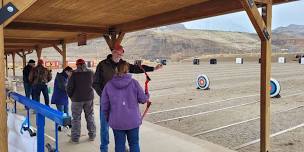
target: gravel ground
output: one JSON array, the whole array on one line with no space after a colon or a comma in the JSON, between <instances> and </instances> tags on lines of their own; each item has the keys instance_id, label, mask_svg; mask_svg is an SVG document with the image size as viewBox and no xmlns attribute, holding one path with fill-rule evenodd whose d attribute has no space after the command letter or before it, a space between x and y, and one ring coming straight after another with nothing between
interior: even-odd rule
<instances>
[{"instance_id":1,"label":"gravel ground","mask_svg":"<svg viewBox=\"0 0 304 152\"><path fill-rule=\"evenodd\" d=\"M202 113L199 115L158 123L156 124L166 127L191 135L201 132L258 117L260 113L259 102L260 65L254 62L250 63L246 62L242 65L225 62L214 65L210 65L206 63L201 63L201 65L191 65L191 63L168 63L162 70L150 73L152 80L150 83L151 100L153 103L145 120L152 122L184 116L188 115ZM277 113L277 112L300 106L304 103L304 93L302 87L304 80L304 74L303 65L292 63L282 64L272 63L272 77L276 79L280 82L282 89L280 93L282 97L272 99L271 106L271 133L275 133L303 123L304 107L291 110L287 112ZM259 119L250 121L194 137L206 140L231 148L235 147L254 140L259 139ZM304 134L304 127L301 127L271 138L271 151L280 152L300 152L304 151ZM197 90L195 87L195 80L198 74L206 74L210 80L210 90ZM259 151L259 143L256 143L237 150L241 152L254 152ZM143 85L146 77L142 74L132 75L136 79ZM188 106L199 105L197 106L164 112L159 111ZM96 105L95 109L99 110L99 99L97 94L95 100ZM56 71L52 72L55 76ZM143 109L145 105L140 106ZM236 107L227 108L232 106Z\"/></svg>"},{"instance_id":2,"label":"gravel ground","mask_svg":"<svg viewBox=\"0 0 304 152\"><path fill-rule=\"evenodd\" d=\"M148 115L145 119L152 122L200 113L202 114L190 117L157 123L158 124L191 135L219 127L258 117L260 113L259 108L259 85L260 73L259 64L253 63L249 63L242 65L228 63L224 63L216 65L210 65L206 64L197 66L191 65L184 65L179 63L177 64L165 66L162 71L151 73L151 99L153 104L150 110L152 114ZM295 109L287 112L275 113L299 106L303 104L304 93L300 85L304 83L303 70L303 66L295 63L281 64L273 63L272 76L280 82L282 89L280 93L282 97L277 99L272 99L271 109L272 113L271 132L275 133L303 123L303 112L304 108ZM218 130L207 134L196 136L197 137L206 140L231 148L235 147L254 140L259 139L259 119ZM210 90L196 90L194 85L195 79L198 74L206 74L209 78L211 83ZM279 149L283 149L294 152L294 150L287 148L283 148L284 144L272 144L273 150L280 151ZM194 105L201 104L203 105L158 113L153 113L169 109ZM248 149L239 149L239 151L259 151L258 147L250 145ZM303 149L304 146L299 144L285 144L288 147L298 147L292 149ZM140 82L144 82L144 75L134 75ZM292 131L277 136L272 139L276 139L292 133ZM232 105L237 107L217 111L213 111L223 108L231 107ZM287 136L286 141L292 140L294 136ZM240 106L238 105L252 103L247 105ZM209 102L217 102L212 104Z\"/></svg>"}]
</instances>

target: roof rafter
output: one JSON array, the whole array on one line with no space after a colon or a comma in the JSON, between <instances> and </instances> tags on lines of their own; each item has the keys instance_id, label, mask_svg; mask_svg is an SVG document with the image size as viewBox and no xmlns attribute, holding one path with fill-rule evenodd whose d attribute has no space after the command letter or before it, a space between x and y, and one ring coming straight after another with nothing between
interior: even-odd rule
<instances>
[{"instance_id":1,"label":"roof rafter","mask_svg":"<svg viewBox=\"0 0 304 152\"><path fill-rule=\"evenodd\" d=\"M36 47L36 45L6 45L4 46L5 50L10 49L35 49Z\"/></svg>"},{"instance_id":2,"label":"roof rafter","mask_svg":"<svg viewBox=\"0 0 304 152\"><path fill-rule=\"evenodd\" d=\"M23 38L25 39L21 38L5 38L4 41L6 43L24 43L39 44L59 44L63 41L61 40L54 40L38 39L31 39Z\"/></svg>"},{"instance_id":3,"label":"roof rafter","mask_svg":"<svg viewBox=\"0 0 304 152\"><path fill-rule=\"evenodd\" d=\"M234 12L238 11L243 10L243 8L239 1L233 0L234 1L229 0L225 0L217 1L211 0L209 1L203 2L199 4L197 4L176 10L161 14L152 16L137 20L121 24L115 26L115 28L120 30L123 32L129 32L139 30L156 27L177 23L188 21L220 15L226 14L230 12Z\"/></svg>"},{"instance_id":4,"label":"roof rafter","mask_svg":"<svg viewBox=\"0 0 304 152\"><path fill-rule=\"evenodd\" d=\"M39 31L51 31L68 32L87 33L105 33L107 30L107 28L103 27L85 26L69 25L52 24L40 23L21 22L13 22L6 26L6 29L26 30Z\"/></svg>"}]
</instances>

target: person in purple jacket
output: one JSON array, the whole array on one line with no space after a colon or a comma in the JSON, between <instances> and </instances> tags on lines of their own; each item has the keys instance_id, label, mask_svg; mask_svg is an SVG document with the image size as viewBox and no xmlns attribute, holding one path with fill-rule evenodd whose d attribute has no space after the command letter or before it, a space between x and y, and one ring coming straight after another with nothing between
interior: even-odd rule
<instances>
[{"instance_id":1,"label":"person in purple jacket","mask_svg":"<svg viewBox=\"0 0 304 152\"><path fill-rule=\"evenodd\" d=\"M115 152L125 152L126 148L125 147L126 138L127 136L130 152L140 152L139 143L139 127L142 123L141 119L141 115L139 107L139 103L143 104L147 102L149 98L144 92L138 81L132 78L131 74L128 74L129 68L129 64L125 61L119 62L116 71L116 75L114 75L113 79L108 82L105 86L102 93L101 102L102 106L101 106L109 125L113 130L115 141Z\"/></svg>"}]
</instances>

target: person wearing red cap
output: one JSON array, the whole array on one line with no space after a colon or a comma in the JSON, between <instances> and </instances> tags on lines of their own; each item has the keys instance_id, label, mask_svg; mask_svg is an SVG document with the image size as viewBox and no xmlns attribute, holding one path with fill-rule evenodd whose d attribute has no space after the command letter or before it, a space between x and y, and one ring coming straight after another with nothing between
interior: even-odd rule
<instances>
[{"instance_id":1,"label":"person wearing red cap","mask_svg":"<svg viewBox=\"0 0 304 152\"><path fill-rule=\"evenodd\" d=\"M111 80L115 73L115 69L117 68L118 63L124 61L122 58L124 53L124 49L123 48L119 43L115 43L114 48L110 51L112 51L112 53L108 55L106 59L102 60L97 66L94 77L93 86L97 94L101 97L102 91L104 87L109 80ZM100 127L101 125L100 132L101 140L100 151L103 152L108 152L109 136L109 127L101 107L100 108ZM134 65L129 63L129 73L142 73L144 72L138 65ZM156 70L163 68L162 67L161 63L155 67L145 66L147 65L142 65L143 69L147 72L148 72Z\"/></svg>"},{"instance_id":2,"label":"person wearing red cap","mask_svg":"<svg viewBox=\"0 0 304 152\"><path fill-rule=\"evenodd\" d=\"M51 71L44 67L43 63L44 63L42 59L39 59L38 62L37 66L30 72L29 77L29 82L32 84L33 100L40 102L40 96L41 92L42 92L45 101L45 105L49 106L49 97L47 83L51 81L52 77L52 75Z\"/></svg>"},{"instance_id":3,"label":"person wearing red cap","mask_svg":"<svg viewBox=\"0 0 304 152\"><path fill-rule=\"evenodd\" d=\"M87 67L84 60L79 58L76 62L77 68L72 74L69 80L68 79L67 89L67 93L68 95L71 99L72 103L71 107L72 113L72 117L71 140L69 140L73 143L79 143L80 134L81 130L81 115L82 111L84 111L87 124L88 133L90 142L91 141L95 141L94 140L96 136L96 128L94 118L94 109L93 111L94 105L93 101L94 97L94 92L92 87L94 72L87 68Z\"/></svg>"}]
</instances>

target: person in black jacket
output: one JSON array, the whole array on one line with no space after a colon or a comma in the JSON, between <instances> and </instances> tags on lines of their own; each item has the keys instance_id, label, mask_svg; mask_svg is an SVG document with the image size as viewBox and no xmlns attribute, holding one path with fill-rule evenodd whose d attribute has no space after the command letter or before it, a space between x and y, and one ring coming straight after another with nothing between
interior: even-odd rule
<instances>
[{"instance_id":1,"label":"person in black jacket","mask_svg":"<svg viewBox=\"0 0 304 152\"><path fill-rule=\"evenodd\" d=\"M69 140L73 143L79 143L79 141L81 130L81 116L82 110L84 110L86 122L87 122L87 126L89 138L90 141L94 141L94 140L96 136L96 128L94 118L93 101L94 97L94 91L92 87L94 72L87 68L84 60L79 58L76 62L77 68L72 74L69 80L68 79L67 89L67 93L68 95L71 99L72 103L71 107L72 113L72 117L71 140Z\"/></svg>"},{"instance_id":2,"label":"person in black jacket","mask_svg":"<svg viewBox=\"0 0 304 152\"><path fill-rule=\"evenodd\" d=\"M24 67L23 72L23 81L25 93L26 97L31 99L31 95L33 98L32 91L32 86L30 82L29 81L29 75L31 71L35 66L35 61L31 59L32 60L29 60L28 64Z\"/></svg>"},{"instance_id":3,"label":"person in black jacket","mask_svg":"<svg viewBox=\"0 0 304 152\"><path fill-rule=\"evenodd\" d=\"M115 73L115 70L119 62L125 61L122 58L124 53L124 49L119 43L115 43L113 51L112 49L112 54L109 54L106 59L100 62L97 66L96 71L94 76L93 87L98 95L101 97L102 91L104 87L109 80L111 80ZM101 125L100 132L101 140L100 151L103 152L108 152L109 136L109 131L108 133L109 128L108 124L102 111L100 105L100 127ZM134 65L129 63L129 72L132 73L141 73L145 72L137 65ZM152 67L144 65L142 65L143 69L147 72L157 70L162 68L162 64L158 64L156 67Z\"/></svg>"}]
</instances>

